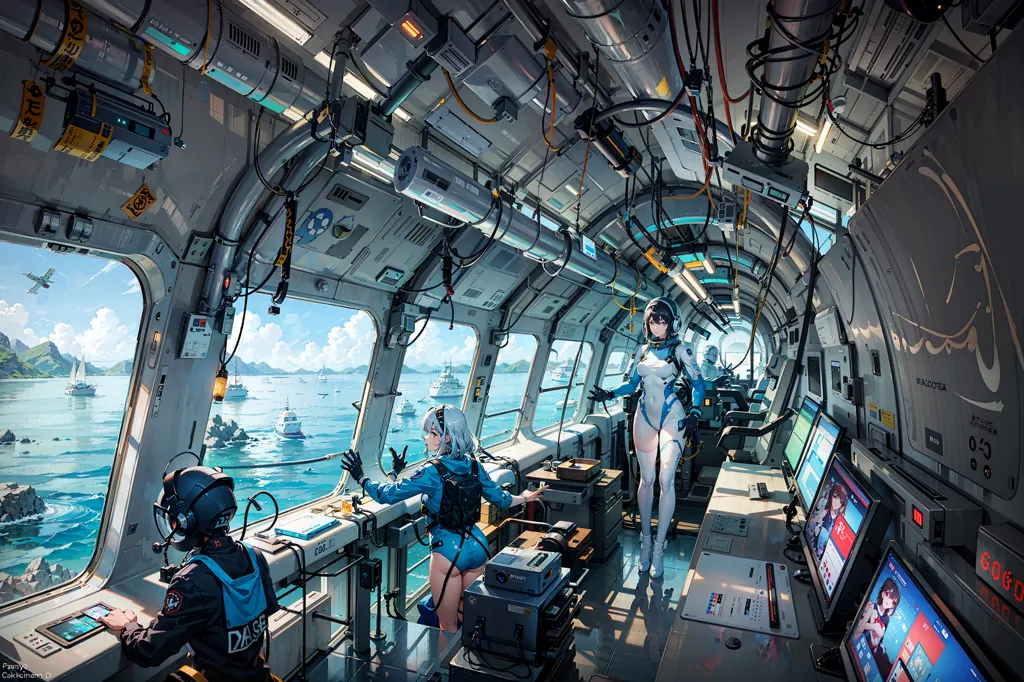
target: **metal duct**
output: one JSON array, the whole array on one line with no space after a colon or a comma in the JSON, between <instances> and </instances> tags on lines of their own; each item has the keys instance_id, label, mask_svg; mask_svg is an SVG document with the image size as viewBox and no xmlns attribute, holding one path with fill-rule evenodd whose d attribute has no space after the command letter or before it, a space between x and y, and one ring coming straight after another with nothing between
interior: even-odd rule
<instances>
[{"instance_id":1,"label":"metal duct","mask_svg":"<svg viewBox=\"0 0 1024 682\"><path fill-rule=\"evenodd\" d=\"M563 0L568 16L578 24L635 99L673 100L684 84L676 62L667 13L660 0ZM694 121L688 109L679 109L651 128L674 173L681 179L704 181L702 154ZM725 130L726 148L732 149L732 139L723 123L719 125Z\"/></svg>"},{"instance_id":2,"label":"metal duct","mask_svg":"<svg viewBox=\"0 0 1024 682\"><path fill-rule=\"evenodd\" d=\"M96 13L84 8L87 19L84 43L71 69L85 73L121 90L135 92L142 87L145 58L143 45L131 35ZM52 55L60 46L69 18L70 5L62 0L3 0L0 4L0 29L39 49L47 56Z\"/></svg>"},{"instance_id":3,"label":"metal duct","mask_svg":"<svg viewBox=\"0 0 1024 682\"><path fill-rule=\"evenodd\" d=\"M807 82L824 50L834 17L842 2L838 0L775 0L768 49L771 56L767 58L763 76L763 90L753 144L755 155L767 165L780 165L786 161L792 149L791 139L794 132L799 108L790 105L804 98L808 85L794 89L795 85ZM814 51L795 46L796 42L812 47Z\"/></svg>"},{"instance_id":4,"label":"metal duct","mask_svg":"<svg viewBox=\"0 0 1024 682\"><path fill-rule=\"evenodd\" d=\"M470 225L488 236L495 234L498 241L519 251L525 256L544 262L550 261L558 268L567 258L566 269L608 286L627 296L636 293L638 298L646 300L663 294L662 287L646 279L636 267L613 258L601 249L594 249L592 255L583 248L581 240L564 233L550 230L508 204L503 204L500 213L501 225L495 230L500 215L491 191L437 158L421 147L412 147L405 150L396 163L395 186L399 192L447 215Z\"/></svg>"}]
</instances>

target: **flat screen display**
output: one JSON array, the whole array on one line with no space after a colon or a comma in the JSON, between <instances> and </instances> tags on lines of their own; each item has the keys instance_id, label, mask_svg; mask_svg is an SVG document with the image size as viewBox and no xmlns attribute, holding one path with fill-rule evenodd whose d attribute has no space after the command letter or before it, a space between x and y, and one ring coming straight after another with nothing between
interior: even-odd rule
<instances>
[{"instance_id":1,"label":"flat screen display","mask_svg":"<svg viewBox=\"0 0 1024 682\"><path fill-rule=\"evenodd\" d=\"M80 615L52 626L48 629L53 635L66 642L71 642L91 632L104 627L101 623L86 615Z\"/></svg>"},{"instance_id":2,"label":"flat screen display","mask_svg":"<svg viewBox=\"0 0 1024 682\"><path fill-rule=\"evenodd\" d=\"M871 509L872 501L838 458L834 457L824 478L807 518L804 531L804 536L812 555L814 566L819 576L826 604L830 603L840 582L865 521Z\"/></svg>"},{"instance_id":3,"label":"flat screen display","mask_svg":"<svg viewBox=\"0 0 1024 682\"><path fill-rule=\"evenodd\" d=\"M815 419L820 409L819 404L809 397L805 397L797 417L791 434L785 448L785 456L793 472L798 470L800 459L803 452Z\"/></svg>"},{"instance_id":4,"label":"flat screen display","mask_svg":"<svg viewBox=\"0 0 1024 682\"><path fill-rule=\"evenodd\" d=\"M822 389L821 357L812 354L807 356L807 366L808 393L820 399L823 397Z\"/></svg>"},{"instance_id":5,"label":"flat screen display","mask_svg":"<svg viewBox=\"0 0 1024 682\"><path fill-rule=\"evenodd\" d=\"M890 549L880 567L844 643L857 680L861 682L919 682L944 680L970 682L988 679L964 648L959 631L938 609L932 599L895 550Z\"/></svg>"},{"instance_id":6,"label":"flat screen display","mask_svg":"<svg viewBox=\"0 0 1024 682\"><path fill-rule=\"evenodd\" d=\"M821 412L815 422L797 474L797 490L805 511L812 502L818 490L830 457L838 446L841 427L837 424L825 413Z\"/></svg>"}]
</instances>

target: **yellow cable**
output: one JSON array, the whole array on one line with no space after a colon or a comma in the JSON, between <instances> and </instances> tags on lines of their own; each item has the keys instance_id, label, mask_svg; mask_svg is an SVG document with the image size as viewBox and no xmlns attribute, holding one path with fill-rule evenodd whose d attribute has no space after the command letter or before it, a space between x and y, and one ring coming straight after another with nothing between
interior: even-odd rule
<instances>
[{"instance_id":1,"label":"yellow cable","mask_svg":"<svg viewBox=\"0 0 1024 682\"><path fill-rule=\"evenodd\" d=\"M465 103L457 91L455 86L447 69L441 67L446 80L452 94L465 113L478 123L485 124L494 124L497 120L496 116L489 119L484 119L471 110Z\"/></svg>"},{"instance_id":2,"label":"yellow cable","mask_svg":"<svg viewBox=\"0 0 1024 682\"><path fill-rule=\"evenodd\" d=\"M550 128L546 132L542 121L542 137L550 150L554 153L559 153L562 147L553 147L554 131L555 109L557 105L556 98L555 84L551 62L549 60L548 65L548 74L549 88L551 92L551 111Z\"/></svg>"},{"instance_id":3,"label":"yellow cable","mask_svg":"<svg viewBox=\"0 0 1024 682\"><path fill-rule=\"evenodd\" d=\"M208 18L206 30L203 63L200 72L202 75L206 75L206 69L208 61L208 53L210 34L210 30L212 22L212 0L208 0Z\"/></svg>"}]
</instances>

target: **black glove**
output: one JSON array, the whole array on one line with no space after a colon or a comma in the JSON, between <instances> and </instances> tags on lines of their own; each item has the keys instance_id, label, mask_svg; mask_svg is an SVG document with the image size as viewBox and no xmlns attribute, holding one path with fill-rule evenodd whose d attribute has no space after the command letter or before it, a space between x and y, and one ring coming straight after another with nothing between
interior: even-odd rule
<instances>
[{"instance_id":1,"label":"black glove","mask_svg":"<svg viewBox=\"0 0 1024 682\"><path fill-rule=\"evenodd\" d=\"M341 461L341 468L349 473L353 480L362 485L363 481L366 477L363 470L363 466L360 455L357 451L350 450L342 454Z\"/></svg>"},{"instance_id":2,"label":"black glove","mask_svg":"<svg viewBox=\"0 0 1024 682\"><path fill-rule=\"evenodd\" d=\"M598 385L594 385L589 394L589 399L594 401L603 402L615 399L615 395L611 391L604 389Z\"/></svg>"},{"instance_id":3,"label":"black glove","mask_svg":"<svg viewBox=\"0 0 1024 682\"><path fill-rule=\"evenodd\" d=\"M406 445L399 454L394 448L389 446L390 453L392 458L392 469L388 476L394 475L396 477L407 467L407 450L408 446Z\"/></svg>"},{"instance_id":4,"label":"black glove","mask_svg":"<svg viewBox=\"0 0 1024 682\"><path fill-rule=\"evenodd\" d=\"M698 431L699 414L692 410L687 416L685 420L685 431L692 436L690 437L696 438Z\"/></svg>"}]
</instances>

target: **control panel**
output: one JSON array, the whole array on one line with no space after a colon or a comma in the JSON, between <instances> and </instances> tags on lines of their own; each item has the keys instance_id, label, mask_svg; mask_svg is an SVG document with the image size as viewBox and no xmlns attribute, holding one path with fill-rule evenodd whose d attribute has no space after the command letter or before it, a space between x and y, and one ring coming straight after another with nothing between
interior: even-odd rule
<instances>
[{"instance_id":1,"label":"control panel","mask_svg":"<svg viewBox=\"0 0 1024 682\"><path fill-rule=\"evenodd\" d=\"M187 314L185 318L185 325L181 349L179 357L183 359L201 359L206 357L212 340L213 325L210 316L195 314Z\"/></svg>"},{"instance_id":2,"label":"control panel","mask_svg":"<svg viewBox=\"0 0 1024 682\"><path fill-rule=\"evenodd\" d=\"M36 628L36 633L64 648L70 648L88 638L100 633L107 628L98 620L112 612L113 608L103 603L97 603L87 608L49 622Z\"/></svg>"}]
</instances>

